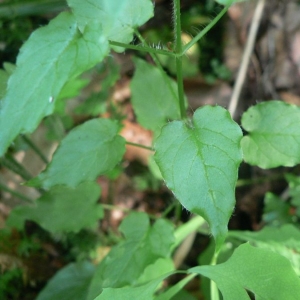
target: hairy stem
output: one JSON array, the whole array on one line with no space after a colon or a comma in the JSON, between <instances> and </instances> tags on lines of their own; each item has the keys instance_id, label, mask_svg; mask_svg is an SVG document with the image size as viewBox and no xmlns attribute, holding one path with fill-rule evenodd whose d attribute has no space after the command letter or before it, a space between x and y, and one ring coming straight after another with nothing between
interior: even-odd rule
<instances>
[{"instance_id":1,"label":"hairy stem","mask_svg":"<svg viewBox=\"0 0 300 300\"><path fill-rule=\"evenodd\" d=\"M145 45L140 46L138 45L127 44L114 41L109 41L109 44L112 46L116 46L124 48L129 49L146 52L156 54L160 54L170 56L175 56L175 54L173 52L165 50L153 48L150 47Z\"/></svg>"},{"instance_id":2,"label":"hairy stem","mask_svg":"<svg viewBox=\"0 0 300 300\"><path fill-rule=\"evenodd\" d=\"M214 26L223 16L227 11L230 5L226 5L222 10L204 29L200 32L188 43L183 47L183 51L179 53L181 53L181 55L183 55L195 44Z\"/></svg>"},{"instance_id":3,"label":"hairy stem","mask_svg":"<svg viewBox=\"0 0 300 300\"><path fill-rule=\"evenodd\" d=\"M184 95L183 79L182 66L182 51L181 30L180 9L180 0L174 0L174 20L175 42L175 53L179 56L176 56L176 65L177 77L178 93L181 119L185 119L186 117L186 113Z\"/></svg>"}]
</instances>

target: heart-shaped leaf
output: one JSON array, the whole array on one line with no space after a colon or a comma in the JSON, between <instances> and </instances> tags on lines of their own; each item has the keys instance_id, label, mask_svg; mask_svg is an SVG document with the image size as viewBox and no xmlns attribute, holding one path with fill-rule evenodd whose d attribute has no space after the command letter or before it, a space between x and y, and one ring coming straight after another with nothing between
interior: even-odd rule
<instances>
[{"instance_id":1,"label":"heart-shaped leaf","mask_svg":"<svg viewBox=\"0 0 300 300\"><path fill-rule=\"evenodd\" d=\"M218 250L222 244L227 233L227 224L233 210L235 202L235 186L237 178L237 173L239 165L242 159L242 155L240 147L240 141L242 137L242 133L240 128L231 118L228 111L220 107L207 106L197 110L194 115L190 126L182 121L175 121L170 123L163 127L161 134L156 141L155 146L156 152L154 157L168 186L185 208L204 217L208 222L211 228L212 233L216 241L216 249Z\"/></svg>"}]
</instances>

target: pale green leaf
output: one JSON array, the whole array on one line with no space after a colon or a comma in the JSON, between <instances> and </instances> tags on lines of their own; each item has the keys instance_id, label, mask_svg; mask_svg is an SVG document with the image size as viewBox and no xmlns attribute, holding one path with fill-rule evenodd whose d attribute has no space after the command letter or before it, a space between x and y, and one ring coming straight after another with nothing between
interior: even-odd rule
<instances>
[{"instance_id":1,"label":"pale green leaf","mask_svg":"<svg viewBox=\"0 0 300 300\"><path fill-rule=\"evenodd\" d=\"M252 165L256 165L262 168L271 168L279 166L293 166L300 163L300 129L299 125L300 115L300 108L297 106L285 103L281 101L270 101L266 102L263 102L248 109L242 116L242 126L249 134L243 137L241 144L242 146L245 161Z\"/></svg>"},{"instance_id":2,"label":"pale green leaf","mask_svg":"<svg viewBox=\"0 0 300 300\"><path fill-rule=\"evenodd\" d=\"M157 277L175 270L175 268L173 260L171 257L163 257L165 258L160 258L156 260L153 264L147 266L144 270L140 277L138 279L137 284L142 284L148 282L157 278Z\"/></svg>"},{"instance_id":3,"label":"pale green leaf","mask_svg":"<svg viewBox=\"0 0 300 300\"><path fill-rule=\"evenodd\" d=\"M30 220L35 222L45 229L51 232L77 232L84 228L96 226L97 222L102 216L103 214L101 206L97 204L100 196L100 189L99 185L93 182L84 182L74 189L64 186L56 186L41 196L34 205L20 206L16 207L11 213L7 221L7 225L18 229L22 229L26 220Z\"/></svg>"},{"instance_id":4,"label":"pale green leaf","mask_svg":"<svg viewBox=\"0 0 300 300\"><path fill-rule=\"evenodd\" d=\"M132 213L123 221L119 229L124 235L126 240L116 245L99 265L91 285L88 300L92 299L101 293L102 289L108 287L112 288L123 287L137 282L139 278L143 273L146 268L154 263L160 258L170 257L170 249L174 240L173 233L173 227L171 223L163 219L158 220L150 227L148 215L141 213ZM157 276L161 274L158 269Z\"/></svg>"},{"instance_id":5,"label":"pale green leaf","mask_svg":"<svg viewBox=\"0 0 300 300\"><path fill-rule=\"evenodd\" d=\"M143 60L137 58L133 58L136 68L135 73L130 85L132 94L131 101L138 120L141 125L148 129L155 130L159 129L170 120L180 119L180 113L179 102L177 94L177 84L163 73L156 67L147 63Z\"/></svg>"},{"instance_id":6,"label":"pale green leaf","mask_svg":"<svg viewBox=\"0 0 300 300\"><path fill-rule=\"evenodd\" d=\"M287 258L291 263L294 269L298 276L300 276L300 230L291 224L288 224L281 227L266 227L261 230L257 232L245 231L230 231L229 235L243 241L248 241L252 244L256 246L261 248L265 248L273 251Z\"/></svg>"},{"instance_id":7,"label":"pale green leaf","mask_svg":"<svg viewBox=\"0 0 300 300\"><path fill-rule=\"evenodd\" d=\"M72 10L81 27L83 27L87 24L95 22L99 22L102 26L104 35L111 40L125 43L129 43L133 37L134 28L141 26L149 19L153 16L153 5L151 0L138 0L140 1L132 0L92 0L88 1L76 0L67 0L68 4Z\"/></svg>"},{"instance_id":8,"label":"pale green leaf","mask_svg":"<svg viewBox=\"0 0 300 300\"><path fill-rule=\"evenodd\" d=\"M125 151L125 141L122 137L118 135L119 126L117 122L107 119L93 119L75 128L62 140L60 145L54 154L52 161L42 173L37 177L29 181L27 185L34 186L42 186L46 188L60 184L64 184L73 187L77 186L80 182L94 180L98 175L103 174L114 168L116 164L120 162Z\"/></svg>"},{"instance_id":9,"label":"pale green leaf","mask_svg":"<svg viewBox=\"0 0 300 300\"><path fill-rule=\"evenodd\" d=\"M86 300L88 289L88 287L94 273L95 269L94 265L86 261L82 261L84 262L72 263L58 271L53 278L52 277L45 287L39 294L36 300L51 300L55 299L72 300Z\"/></svg>"},{"instance_id":10,"label":"pale green leaf","mask_svg":"<svg viewBox=\"0 0 300 300\"><path fill-rule=\"evenodd\" d=\"M134 300L136 299L151 300L153 299L153 295L158 286L164 279L173 274L174 273L168 273L158 278L153 280L146 284L136 287L111 288L104 288L103 292L98 297L91 299L98 300Z\"/></svg>"},{"instance_id":11,"label":"pale green leaf","mask_svg":"<svg viewBox=\"0 0 300 300\"><path fill-rule=\"evenodd\" d=\"M7 92L5 98L1 101L0 120L0 157L4 153L9 145L15 138L20 133L32 132L43 117L52 113L54 108L54 103L64 85L70 78L75 77L93 66L100 61L108 54L109 50L108 42L102 33L100 24L96 23L91 23L86 26L82 32L78 30L76 21L73 15L67 12L63 12L46 26L35 31L21 49L17 59L17 67L10 78L8 84Z\"/></svg>"},{"instance_id":12,"label":"pale green leaf","mask_svg":"<svg viewBox=\"0 0 300 300\"><path fill-rule=\"evenodd\" d=\"M243 244L237 248L229 260L221 264L213 266L202 266L193 268L188 271L195 272L209 278L215 282L223 295L224 300L231 300L235 299L242 300L251 300L246 291L250 291L255 295L256 299L271 299L298 300L300 293L300 280L292 268L290 263L287 259L280 255L271 251L264 249L256 248L247 244Z\"/></svg>"},{"instance_id":13,"label":"pale green leaf","mask_svg":"<svg viewBox=\"0 0 300 300\"><path fill-rule=\"evenodd\" d=\"M237 178L237 173L239 165L242 159L242 155L240 147L240 142L242 135L241 129L231 118L228 111L220 107L205 106L196 111L190 125L182 121L175 121L170 123L163 127L161 134L155 142L155 159L168 186L185 208L195 213L200 215L209 223L213 236L215 237L217 249L222 245L227 233L227 225L235 204L235 186Z\"/></svg>"}]
</instances>

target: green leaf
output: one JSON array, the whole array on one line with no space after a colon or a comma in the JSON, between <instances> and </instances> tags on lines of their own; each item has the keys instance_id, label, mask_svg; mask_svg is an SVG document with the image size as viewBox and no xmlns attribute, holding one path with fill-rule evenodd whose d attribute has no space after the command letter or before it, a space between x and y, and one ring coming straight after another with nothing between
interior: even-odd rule
<instances>
[{"instance_id":1,"label":"green leaf","mask_svg":"<svg viewBox=\"0 0 300 300\"><path fill-rule=\"evenodd\" d=\"M130 85L132 94L131 101L138 120L141 125L147 129L156 130L161 128L169 120L180 119L180 113L179 102L177 94L177 84L172 80L161 72L157 67L153 66L138 58L133 58L136 68L135 73Z\"/></svg>"},{"instance_id":2,"label":"green leaf","mask_svg":"<svg viewBox=\"0 0 300 300\"><path fill-rule=\"evenodd\" d=\"M257 232L243 231L230 231L230 236L238 239L244 241L248 241L252 244L256 246L261 248L265 248L277 253L287 258L291 263L295 272L300 276L300 230L292 225L288 224L281 227L266 227L261 230Z\"/></svg>"},{"instance_id":3,"label":"green leaf","mask_svg":"<svg viewBox=\"0 0 300 300\"><path fill-rule=\"evenodd\" d=\"M215 281L225 300L239 299L240 300L251 300L246 291L247 290L255 294L255 299L283 299L287 300L298 299L300 294L300 280L292 268L290 263L287 259L280 255L271 251L264 249L256 248L248 244L244 244L237 248L229 260L221 264L213 266L202 266L193 268L188 271L197 273L210 278L211 280Z\"/></svg>"},{"instance_id":4,"label":"green leaf","mask_svg":"<svg viewBox=\"0 0 300 300\"><path fill-rule=\"evenodd\" d=\"M132 213L122 222L119 229L124 235L126 240L115 246L100 264L97 270L92 282L88 299L92 299L101 293L102 289L107 287L114 288L121 287L136 283L146 268L154 263L160 258L170 257L170 249L174 240L173 233L173 225L164 219L157 220L151 228L148 216L143 213ZM156 273L159 277L160 272Z\"/></svg>"},{"instance_id":5,"label":"green leaf","mask_svg":"<svg viewBox=\"0 0 300 300\"><path fill-rule=\"evenodd\" d=\"M71 8L78 21L80 27L84 27L86 24L98 22L102 25L104 35L111 40L124 43L128 43L132 40L134 28L141 26L149 19L153 16L153 5L151 0L121 0L123 1L115 0L92 0L88 1L74 0L67 0L68 4Z\"/></svg>"},{"instance_id":6,"label":"green leaf","mask_svg":"<svg viewBox=\"0 0 300 300\"><path fill-rule=\"evenodd\" d=\"M170 123L163 127L161 134L155 142L155 159L168 186L185 208L193 212L202 216L209 224L213 235L216 241L216 251L220 248L227 234L227 224L233 210L235 202L235 186L237 178L237 173L239 165L242 159L242 155L240 147L240 142L242 135L241 129L231 118L228 111L220 107L205 106L196 110L190 126L182 121L175 121Z\"/></svg>"},{"instance_id":7,"label":"green leaf","mask_svg":"<svg viewBox=\"0 0 300 300\"><path fill-rule=\"evenodd\" d=\"M271 168L279 166L293 166L300 163L300 131L299 127L300 113L300 108L297 106L285 103L281 101L269 101L267 102L263 102L250 108L242 115L242 126L249 134L243 137L241 144L244 154L244 158L246 162L252 165L256 165L262 168Z\"/></svg>"},{"instance_id":8,"label":"green leaf","mask_svg":"<svg viewBox=\"0 0 300 300\"><path fill-rule=\"evenodd\" d=\"M86 227L95 227L99 219L103 217L103 212L101 206L97 204L100 196L100 189L99 185L93 182L84 182L74 189L64 186L56 186L47 192L44 193L36 202L34 206L18 206L12 211L7 221L7 225L18 229L22 229L26 220L31 220L35 222L45 229L53 233L60 232L77 232Z\"/></svg>"},{"instance_id":9,"label":"green leaf","mask_svg":"<svg viewBox=\"0 0 300 300\"><path fill-rule=\"evenodd\" d=\"M109 52L108 42L102 33L100 24L95 23L91 23L86 26L82 32L78 30L76 21L72 14L64 12L54 19L46 26L35 31L21 49L17 61L17 68L9 79L7 91L6 95L1 104L0 119L0 157L4 153L9 145L19 133L25 133L33 131L43 117L52 113L54 108L54 103L64 85L70 78L75 77L94 66L98 62L102 60Z\"/></svg>"},{"instance_id":10,"label":"green leaf","mask_svg":"<svg viewBox=\"0 0 300 300\"><path fill-rule=\"evenodd\" d=\"M168 273L154 280L153 280L146 284L136 287L111 288L104 288L103 293L94 299L95 300L132 300L136 299L151 300L153 299L153 295L155 291L158 286L164 279L173 274L174 273Z\"/></svg>"},{"instance_id":11,"label":"green leaf","mask_svg":"<svg viewBox=\"0 0 300 300\"><path fill-rule=\"evenodd\" d=\"M45 170L35 178L28 182L28 186L42 186L46 188L60 184L64 184L74 188L80 183L84 181L93 181L98 175L103 174L113 169L117 163L121 160L125 151L125 141L118 133L119 128L118 123L108 119L93 119L73 129L62 141L55 153L51 162Z\"/></svg>"},{"instance_id":12,"label":"green leaf","mask_svg":"<svg viewBox=\"0 0 300 300\"><path fill-rule=\"evenodd\" d=\"M51 300L55 299L74 300L86 300L88 289L88 287L94 273L95 269L94 265L86 261L76 263L72 263L63 268L56 273L54 277L50 279L46 286L38 295L37 300Z\"/></svg>"}]
</instances>

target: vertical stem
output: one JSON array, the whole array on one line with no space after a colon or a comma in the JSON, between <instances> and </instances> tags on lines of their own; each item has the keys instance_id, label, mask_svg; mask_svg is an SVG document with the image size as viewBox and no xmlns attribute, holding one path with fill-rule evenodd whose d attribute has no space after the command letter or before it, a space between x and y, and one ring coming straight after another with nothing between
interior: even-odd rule
<instances>
[{"instance_id":1,"label":"vertical stem","mask_svg":"<svg viewBox=\"0 0 300 300\"><path fill-rule=\"evenodd\" d=\"M218 300L220 299L219 295L219 291L215 282L211 280L210 281L210 295L212 300ZM218 253L214 253L214 255L211 262L211 265L216 265L218 256Z\"/></svg>"},{"instance_id":2,"label":"vertical stem","mask_svg":"<svg viewBox=\"0 0 300 300\"><path fill-rule=\"evenodd\" d=\"M185 102L184 97L183 79L182 70L182 51L181 30L180 9L180 0L174 0L174 20L175 42L175 51L177 55L176 58L177 83L178 87L178 93L181 118L184 119L186 118Z\"/></svg>"}]
</instances>

